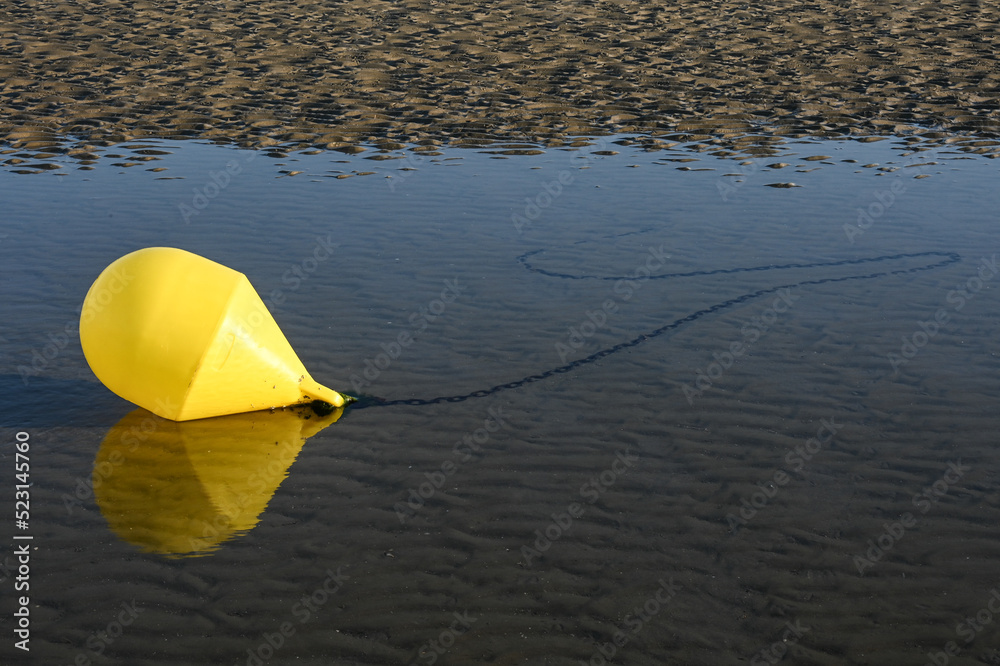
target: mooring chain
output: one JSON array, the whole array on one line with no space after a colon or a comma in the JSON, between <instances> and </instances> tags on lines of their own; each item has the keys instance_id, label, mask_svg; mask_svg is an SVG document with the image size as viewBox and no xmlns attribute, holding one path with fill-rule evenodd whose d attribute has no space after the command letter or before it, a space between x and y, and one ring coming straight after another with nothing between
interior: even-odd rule
<instances>
[{"instance_id":1,"label":"mooring chain","mask_svg":"<svg viewBox=\"0 0 1000 666\"><path fill-rule=\"evenodd\" d=\"M642 333L631 339L600 350L587 356L537 374L529 375L516 380L463 394L430 398L388 399L372 396L360 396L350 408L359 409L375 406L409 405L414 406L462 402L469 399L486 397L500 392L517 388L577 369L625 349L633 347L713 313L732 308L747 301L785 289L855 280L864 280L919 272L943 267L960 261L962 255L952 252L928 251L825 262L795 263L719 269L652 275L645 279L665 279L738 273L869 264L901 259L925 257L942 257L937 262L922 266L857 275L812 279L760 289L720 302L682 317L651 331ZM569 279L623 280L631 278L624 276L576 275L549 271L533 266L527 259L545 250L535 250L521 255L517 259L527 270L547 276Z\"/></svg>"}]
</instances>

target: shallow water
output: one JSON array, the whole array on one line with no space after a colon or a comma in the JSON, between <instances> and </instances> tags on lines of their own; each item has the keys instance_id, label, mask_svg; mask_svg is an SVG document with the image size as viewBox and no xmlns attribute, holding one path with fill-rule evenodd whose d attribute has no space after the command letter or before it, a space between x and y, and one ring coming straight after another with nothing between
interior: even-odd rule
<instances>
[{"instance_id":1,"label":"shallow water","mask_svg":"<svg viewBox=\"0 0 1000 666\"><path fill-rule=\"evenodd\" d=\"M920 663L955 640L961 663L998 663L994 625L959 624L986 608L997 583L996 398L996 161L975 153L974 138L953 136L914 152L906 140L788 142L766 159L733 158L690 143L651 151L627 137L611 136L522 156L523 147L308 154L277 156L189 141L150 140L106 149L119 155L82 171L74 163L34 177L1 172L4 436L29 433L32 465L31 663L278 663L315 664L616 663ZM210 429L178 432L152 418L141 458L115 444L119 432L147 418L97 384L80 351L74 324L86 289L104 266L132 249L159 245L182 247L247 273L316 380L367 399L321 430L274 453L270 486L251 493L232 468L266 469L250 435L226 447ZM200 528L219 515L221 522L201 545L168 546L155 535ZM5 654L10 653L13 603L4 601ZM280 428L263 418L226 430ZM251 514L225 522L227 501ZM414 342L393 347L403 332ZM409 399L431 404L379 404Z\"/></svg>"}]
</instances>

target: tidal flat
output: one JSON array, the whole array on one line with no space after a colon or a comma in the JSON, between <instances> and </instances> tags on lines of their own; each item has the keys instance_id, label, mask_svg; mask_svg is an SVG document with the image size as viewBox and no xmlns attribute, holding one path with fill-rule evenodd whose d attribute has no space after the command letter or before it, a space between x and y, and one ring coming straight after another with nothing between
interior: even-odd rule
<instances>
[{"instance_id":1,"label":"tidal flat","mask_svg":"<svg viewBox=\"0 0 1000 666\"><path fill-rule=\"evenodd\" d=\"M0 40L0 396L8 544L0 554L4 664L558 664L1000 664L996 627L998 360L998 3L656 2L171 2L5 2ZM181 247L245 273L316 381L362 399L334 417L278 410L176 424L136 408L98 383L79 346L82 299L102 268L129 251L156 246ZM16 446L30 443L30 521L15 523ZM20 572L16 536L31 536L29 573ZM17 648L20 608L27 608L30 652Z\"/></svg>"}]
</instances>

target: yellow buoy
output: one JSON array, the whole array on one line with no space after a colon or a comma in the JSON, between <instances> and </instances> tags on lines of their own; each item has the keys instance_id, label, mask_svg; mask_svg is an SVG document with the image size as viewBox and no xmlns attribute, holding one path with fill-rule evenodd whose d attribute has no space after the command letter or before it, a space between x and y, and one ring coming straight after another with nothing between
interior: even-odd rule
<instances>
[{"instance_id":1,"label":"yellow buoy","mask_svg":"<svg viewBox=\"0 0 1000 666\"><path fill-rule=\"evenodd\" d=\"M346 397L313 381L245 275L190 252L174 248L155 247L135 251L116 260L101 273L88 292L81 311L80 338L85 357L96 376L114 393L160 416L177 421L240 413L318 400L340 408Z\"/></svg>"},{"instance_id":2,"label":"yellow buoy","mask_svg":"<svg viewBox=\"0 0 1000 666\"><path fill-rule=\"evenodd\" d=\"M147 552L173 556L205 555L218 549L222 543L252 530L307 440L340 417L342 408L320 418L307 409L257 412L180 423L160 418L141 408L131 412L107 432L95 459L92 478L94 499L115 535Z\"/></svg>"}]
</instances>

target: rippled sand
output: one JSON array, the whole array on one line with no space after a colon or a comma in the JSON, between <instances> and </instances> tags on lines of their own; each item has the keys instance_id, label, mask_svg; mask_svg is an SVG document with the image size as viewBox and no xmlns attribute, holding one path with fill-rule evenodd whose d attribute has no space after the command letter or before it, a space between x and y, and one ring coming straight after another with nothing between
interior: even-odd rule
<instances>
[{"instance_id":1,"label":"rippled sand","mask_svg":"<svg viewBox=\"0 0 1000 666\"><path fill-rule=\"evenodd\" d=\"M999 2L799 3L786 0L759 7L744 2L594 2L374 0L331 2L109 2L96 6L71 2L5 2L0 52L0 135L20 147L67 151L57 136L77 137L77 153L85 160L88 147L146 137L201 137L249 145L317 146L352 152L361 144L480 143L504 136L554 143L569 135L603 132L724 136L739 150L769 147L760 133L780 136L921 133L935 129L992 134L998 131Z\"/></svg>"}]
</instances>

